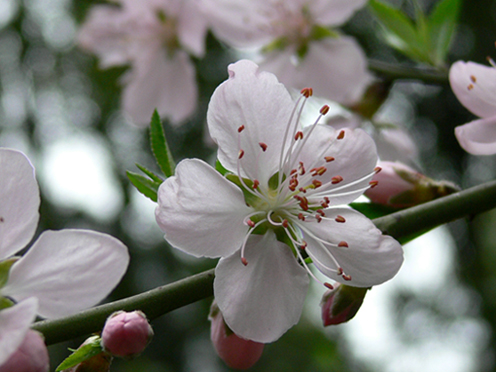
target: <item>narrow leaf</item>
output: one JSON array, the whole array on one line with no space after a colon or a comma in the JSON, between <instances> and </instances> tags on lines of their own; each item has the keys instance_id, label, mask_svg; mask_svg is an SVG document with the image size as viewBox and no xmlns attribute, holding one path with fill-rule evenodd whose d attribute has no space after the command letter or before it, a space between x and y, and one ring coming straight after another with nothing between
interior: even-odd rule
<instances>
[{"instance_id":1,"label":"narrow leaf","mask_svg":"<svg viewBox=\"0 0 496 372\"><path fill-rule=\"evenodd\" d=\"M137 190L150 199L155 202L157 202L157 194L160 183L149 179L139 174L134 173L129 171L125 172L131 182L137 189Z\"/></svg>"},{"instance_id":2,"label":"narrow leaf","mask_svg":"<svg viewBox=\"0 0 496 372\"><path fill-rule=\"evenodd\" d=\"M76 350L68 357L57 367L56 372L58 372L75 366L80 363L93 357L103 351L101 344L101 338L97 336L94 336L86 341L86 343Z\"/></svg>"},{"instance_id":3,"label":"narrow leaf","mask_svg":"<svg viewBox=\"0 0 496 372\"><path fill-rule=\"evenodd\" d=\"M156 182L161 183L163 182L163 179L161 177L145 167L140 165L136 163L135 165L144 173L151 179Z\"/></svg>"},{"instance_id":4,"label":"narrow leaf","mask_svg":"<svg viewBox=\"0 0 496 372\"><path fill-rule=\"evenodd\" d=\"M152 116L150 127L150 138L152 150L156 159L157 163L166 177L169 177L174 174L175 167L175 163L169 148L167 142L161 120L157 110L155 110Z\"/></svg>"},{"instance_id":5,"label":"narrow leaf","mask_svg":"<svg viewBox=\"0 0 496 372\"><path fill-rule=\"evenodd\" d=\"M431 42L430 48L433 54L432 58L436 65L441 67L444 63L451 44L456 27L461 7L461 0L442 0L436 4L436 5L429 17L428 22L429 31Z\"/></svg>"}]
</instances>

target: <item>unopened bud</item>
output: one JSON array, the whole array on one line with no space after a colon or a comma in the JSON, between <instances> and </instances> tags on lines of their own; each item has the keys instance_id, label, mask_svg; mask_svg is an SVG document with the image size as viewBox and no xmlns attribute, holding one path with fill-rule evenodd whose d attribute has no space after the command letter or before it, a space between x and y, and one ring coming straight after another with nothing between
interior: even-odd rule
<instances>
[{"instance_id":1,"label":"unopened bud","mask_svg":"<svg viewBox=\"0 0 496 372\"><path fill-rule=\"evenodd\" d=\"M408 166L398 162L392 162L384 161L377 164L382 170L374 176L373 180L378 182L376 186L365 191L365 195L374 203L391 206L397 208L403 208L419 204L444 196L448 195L459 190L456 186L446 181L437 182L416 171Z\"/></svg>"},{"instance_id":2,"label":"unopened bud","mask_svg":"<svg viewBox=\"0 0 496 372\"><path fill-rule=\"evenodd\" d=\"M23 341L19 347L10 357L5 363L0 366L0 372L47 372L49 369L49 358L47 349L42 336L37 332L32 330L28 330Z\"/></svg>"},{"instance_id":3,"label":"unopened bud","mask_svg":"<svg viewBox=\"0 0 496 372\"><path fill-rule=\"evenodd\" d=\"M218 355L229 367L243 370L251 367L258 361L262 354L264 348L264 344L249 340L244 339L238 336L227 326L219 309L215 302L212 305L209 317L211 324L211 339Z\"/></svg>"},{"instance_id":4,"label":"unopened bud","mask_svg":"<svg viewBox=\"0 0 496 372\"><path fill-rule=\"evenodd\" d=\"M113 314L107 319L102 332L102 346L104 350L114 356L132 358L142 353L150 341L154 333L144 313L140 311L128 312L120 311Z\"/></svg>"},{"instance_id":5,"label":"unopened bud","mask_svg":"<svg viewBox=\"0 0 496 372\"><path fill-rule=\"evenodd\" d=\"M366 288L361 288L353 287L337 283L334 289L327 291L324 295L321 302L322 318L324 326L335 325L343 323L348 321L354 317L363 303L363 300L368 289Z\"/></svg>"}]
</instances>

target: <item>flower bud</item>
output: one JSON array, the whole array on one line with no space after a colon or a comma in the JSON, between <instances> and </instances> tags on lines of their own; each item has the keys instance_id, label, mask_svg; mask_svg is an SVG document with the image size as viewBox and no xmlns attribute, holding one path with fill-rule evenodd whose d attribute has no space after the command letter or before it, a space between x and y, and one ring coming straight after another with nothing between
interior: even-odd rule
<instances>
[{"instance_id":1,"label":"flower bud","mask_svg":"<svg viewBox=\"0 0 496 372\"><path fill-rule=\"evenodd\" d=\"M348 321L354 317L363 303L363 300L368 289L348 286L343 284L337 284L334 289L327 291L323 296L321 302L322 318L324 326L335 325L343 323Z\"/></svg>"},{"instance_id":2,"label":"flower bud","mask_svg":"<svg viewBox=\"0 0 496 372\"><path fill-rule=\"evenodd\" d=\"M132 358L142 353L150 341L154 333L144 313L140 311L128 312L120 311L113 314L107 319L102 332L102 346L105 351L115 356L128 358Z\"/></svg>"},{"instance_id":3,"label":"flower bud","mask_svg":"<svg viewBox=\"0 0 496 372\"><path fill-rule=\"evenodd\" d=\"M0 372L48 372L49 368L49 358L47 349L42 336L37 332L32 330L28 330L23 341L19 347L10 357L5 363L0 366Z\"/></svg>"},{"instance_id":4,"label":"flower bud","mask_svg":"<svg viewBox=\"0 0 496 372\"><path fill-rule=\"evenodd\" d=\"M400 208L408 207L426 202L452 193L459 190L456 186L446 181L437 182L431 179L409 167L399 162L392 162L384 161L377 164L382 170L375 175L373 180L378 182L377 186L369 189L364 194L374 203Z\"/></svg>"},{"instance_id":5,"label":"flower bud","mask_svg":"<svg viewBox=\"0 0 496 372\"><path fill-rule=\"evenodd\" d=\"M247 369L254 365L260 358L264 348L264 344L249 340L244 339L238 336L227 326L221 313L215 302L212 305L209 317L211 324L211 339L218 355L229 367L242 370Z\"/></svg>"}]
</instances>

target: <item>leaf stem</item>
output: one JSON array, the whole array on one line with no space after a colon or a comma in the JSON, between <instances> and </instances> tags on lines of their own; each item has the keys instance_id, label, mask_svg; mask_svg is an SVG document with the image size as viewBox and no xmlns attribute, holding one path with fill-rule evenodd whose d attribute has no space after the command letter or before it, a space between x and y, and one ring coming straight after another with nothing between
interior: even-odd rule
<instances>
[{"instance_id":1,"label":"leaf stem","mask_svg":"<svg viewBox=\"0 0 496 372\"><path fill-rule=\"evenodd\" d=\"M432 84L448 84L448 71L431 68L412 67L375 60L368 60L368 66L370 70L387 80L403 79L414 80L419 80L425 83Z\"/></svg>"}]
</instances>

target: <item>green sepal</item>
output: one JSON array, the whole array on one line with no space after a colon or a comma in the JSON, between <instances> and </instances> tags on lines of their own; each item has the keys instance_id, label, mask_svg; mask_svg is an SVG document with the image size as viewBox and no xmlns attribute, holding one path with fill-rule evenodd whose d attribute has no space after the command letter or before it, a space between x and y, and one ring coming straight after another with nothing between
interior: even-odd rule
<instances>
[{"instance_id":1,"label":"green sepal","mask_svg":"<svg viewBox=\"0 0 496 372\"><path fill-rule=\"evenodd\" d=\"M283 37L281 37L276 39L262 48L262 53L269 53L278 50L283 50L288 46L288 42L287 38Z\"/></svg>"},{"instance_id":2,"label":"green sepal","mask_svg":"<svg viewBox=\"0 0 496 372\"><path fill-rule=\"evenodd\" d=\"M0 288L2 288L7 283L9 276L10 270L12 266L15 262L19 260L20 257L15 256L0 262Z\"/></svg>"},{"instance_id":3,"label":"green sepal","mask_svg":"<svg viewBox=\"0 0 496 372\"><path fill-rule=\"evenodd\" d=\"M361 213L370 219L373 219L381 217L397 211L400 209L389 206L387 206L380 204L368 202L355 202L349 204L350 207Z\"/></svg>"},{"instance_id":4,"label":"green sepal","mask_svg":"<svg viewBox=\"0 0 496 372\"><path fill-rule=\"evenodd\" d=\"M165 134L160 117L156 109L152 116L150 124L150 137L151 147L157 163L162 171L167 178L173 175L175 170L175 164L166 139Z\"/></svg>"},{"instance_id":5,"label":"green sepal","mask_svg":"<svg viewBox=\"0 0 496 372\"><path fill-rule=\"evenodd\" d=\"M57 367L56 372L58 372L75 366L80 363L90 359L95 356L103 352L103 349L101 343L101 338L98 336L92 336L86 340L84 344L76 350L68 357Z\"/></svg>"},{"instance_id":6,"label":"green sepal","mask_svg":"<svg viewBox=\"0 0 496 372\"><path fill-rule=\"evenodd\" d=\"M310 40L321 40L327 38L335 38L339 37L339 33L334 30L331 29L320 25L313 25L310 34Z\"/></svg>"},{"instance_id":7,"label":"green sepal","mask_svg":"<svg viewBox=\"0 0 496 372\"><path fill-rule=\"evenodd\" d=\"M351 319L355 316L359 309L369 288L354 287L343 284L340 284L338 292L332 308L332 315L336 316L340 314L345 311L348 307L353 306L353 309L350 313L351 316L347 319L347 321Z\"/></svg>"},{"instance_id":8,"label":"green sepal","mask_svg":"<svg viewBox=\"0 0 496 372\"><path fill-rule=\"evenodd\" d=\"M146 177L139 174L128 171L126 173L128 178L132 184L136 187L138 191L153 201L157 203L157 195L158 189L161 183L152 180Z\"/></svg>"},{"instance_id":9,"label":"green sepal","mask_svg":"<svg viewBox=\"0 0 496 372\"><path fill-rule=\"evenodd\" d=\"M220 162L218 159L216 161L215 168L220 174L225 175L228 173L230 173L230 171L225 168Z\"/></svg>"},{"instance_id":10,"label":"green sepal","mask_svg":"<svg viewBox=\"0 0 496 372\"><path fill-rule=\"evenodd\" d=\"M11 307L14 306L14 301L13 303L10 299L3 297L0 296L0 310L6 309Z\"/></svg>"}]
</instances>

